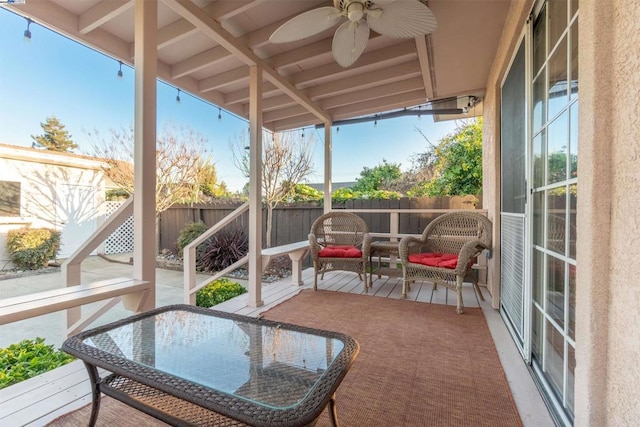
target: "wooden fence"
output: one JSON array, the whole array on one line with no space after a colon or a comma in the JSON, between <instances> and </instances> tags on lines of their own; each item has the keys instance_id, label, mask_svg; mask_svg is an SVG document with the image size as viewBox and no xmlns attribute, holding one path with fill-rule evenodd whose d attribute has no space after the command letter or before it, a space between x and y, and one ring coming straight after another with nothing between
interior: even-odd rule
<instances>
[{"instance_id":1,"label":"wooden fence","mask_svg":"<svg viewBox=\"0 0 640 427\"><path fill-rule=\"evenodd\" d=\"M227 203L173 207L160 214L160 248L175 252L177 239L181 230L189 223L200 221L211 227L238 207L241 203ZM323 213L323 207L316 204L299 203L280 206L273 210L272 247L307 239L313 221ZM396 209L481 209L479 200L472 196L459 197L428 198L403 198L396 200L355 200L333 205L333 209L379 209L383 210ZM420 213L401 213L399 220L399 234L419 234L436 215ZM366 213L359 214L368 225L371 232L388 233L390 226L390 217L388 212ZM233 226L248 230L248 213L234 221ZM263 224L266 223L266 207L263 211Z\"/></svg>"}]
</instances>

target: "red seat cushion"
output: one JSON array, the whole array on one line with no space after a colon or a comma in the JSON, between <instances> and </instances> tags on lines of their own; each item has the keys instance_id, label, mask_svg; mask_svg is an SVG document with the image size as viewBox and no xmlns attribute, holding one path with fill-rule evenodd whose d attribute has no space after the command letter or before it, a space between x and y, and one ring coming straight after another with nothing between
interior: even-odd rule
<instances>
[{"instance_id":1,"label":"red seat cushion","mask_svg":"<svg viewBox=\"0 0 640 427\"><path fill-rule=\"evenodd\" d=\"M319 251L319 257L345 258L362 258L362 251L354 246L327 246Z\"/></svg>"},{"instance_id":2,"label":"red seat cushion","mask_svg":"<svg viewBox=\"0 0 640 427\"><path fill-rule=\"evenodd\" d=\"M458 257L456 254L430 253L419 253L417 254L411 254L408 256L408 260L413 263L436 267L446 268L451 269L455 269L457 265Z\"/></svg>"}]
</instances>

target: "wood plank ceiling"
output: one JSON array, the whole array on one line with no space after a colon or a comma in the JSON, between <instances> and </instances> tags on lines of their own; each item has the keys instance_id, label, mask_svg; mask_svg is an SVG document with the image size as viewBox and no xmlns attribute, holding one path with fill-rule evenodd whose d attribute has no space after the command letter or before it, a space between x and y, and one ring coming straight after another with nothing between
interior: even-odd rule
<instances>
[{"instance_id":1,"label":"wood plank ceiling","mask_svg":"<svg viewBox=\"0 0 640 427\"><path fill-rule=\"evenodd\" d=\"M344 68L335 63L330 50L334 28L301 41L277 45L269 42L270 34L284 22L304 11L334 4L326 0L160 0L158 15L158 77L168 83L243 117L249 117L249 65L260 63L264 69L263 121L266 128L277 131L348 119L455 98L459 98L458 106L467 104L469 95L482 99L489 70L494 58L511 0L429 0L428 4L438 21L438 29L429 36L412 39L396 39L372 33L364 53L352 67ZM29 0L24 4L1 5L42 25L133 66L134 13L132 0ZM457 106L454 101L446 103L446 107Z\"/></svg>"}]
</instances>

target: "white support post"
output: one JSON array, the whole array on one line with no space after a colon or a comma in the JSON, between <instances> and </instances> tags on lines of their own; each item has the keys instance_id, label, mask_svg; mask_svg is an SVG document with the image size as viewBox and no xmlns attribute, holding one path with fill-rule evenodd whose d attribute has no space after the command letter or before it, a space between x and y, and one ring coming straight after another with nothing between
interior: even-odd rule
<instances>
[{"instance_id":1,"label":"white support post","mask_svg":"<svg viewBox=\"0 0 640 427\"><path fill-rule=\"evenodd\" d=\"M264 305L261 298L262 256L262 148L262 67L258 65L250 66L250 153L250 165L249 214L249 291L248 306L257 307Z\"/></svg>"},{"instance_id":2,"label":"white support post","mask_svg":"<svg viewBox=\"0 0 640 427\"><path fill-rule=\"evenodd\" d=\"M324 126L324 176L324 213L330 212L332 208L332 156L331 123L327 121Z\"/></svg>"},{"instance_id":3,"label":"white support post","mask_svg":"<svg viewBox=\"0 0 640 427\"><path fill-rule=\"evenodd\" d=\"M135 101L134 146L134 236L133 278L152 283L151 292L141 310L146 311L155 307L156 219L155 213L156 163L156 119L157 33L157 23L158 5L156 1L135 0ZM125 306L135 303L124 299Z\"/></svg>"},{"instance_id":4,"label":"white support post","mask_svg":"<svg viewBox=\"0 0 640 427\"><path fill-rule=\"evenodd\" d=\"M399 224L399 212L390 212L390 234L391 236L390 241L394 242L398 242ZM390 254L389 268L393 269L397 269L397 256L393 254Z\"/></svg>"}]
</instances>

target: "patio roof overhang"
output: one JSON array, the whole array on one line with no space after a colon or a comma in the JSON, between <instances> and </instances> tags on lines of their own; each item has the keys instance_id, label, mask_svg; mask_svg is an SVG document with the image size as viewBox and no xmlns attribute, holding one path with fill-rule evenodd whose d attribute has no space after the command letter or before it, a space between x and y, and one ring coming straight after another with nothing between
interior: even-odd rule
<instances>
[{"instance_id":1,"label":"patio roof overhang","mask_svg":"<svg viewBox=\"0 0 640 427\"><path fill-rule=\"evenodd\" d=\"M317 125L444 100L443 108L465 107L470 95L481 100L511 0L429 0L428 5L438 21L438 29L428 36L411 39L396 39L372 33L364 53L353 66L345 69L335 62L331 53L333 28L301 41L277 45L269 42L269 36L282 23L304 11L333 4L330 0L163 0L158 3L157 38L157 77L166 82L247 119L250 111L250 66L259 65L263 71L263 127L275 131ZM2 4L3 7L125 63L134 66L135 38L134 0L29 0L24 4ZM471 113L479 116L482 112L480 103ZM460 115L441 115L435 119L456 118Z\"/></svg>"}]
</instances>

